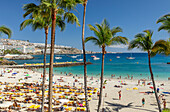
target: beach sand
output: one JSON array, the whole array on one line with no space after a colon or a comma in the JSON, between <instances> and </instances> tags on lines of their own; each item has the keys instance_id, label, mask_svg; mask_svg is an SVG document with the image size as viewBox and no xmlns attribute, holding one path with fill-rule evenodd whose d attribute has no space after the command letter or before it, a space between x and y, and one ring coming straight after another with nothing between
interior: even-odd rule
<instances>
[{"instance_id":1,"label":"beach sand","mask_svg":"<svg viewBox=\"0 0 170 112\"><path fill-rule=\"evenodd\" d=\"M140 85L136 85L138 84L138 80L136 79L132 80L128 79L106 78L104 79L107 80L107 84L105 84L105 89L103 89L103 99L101 107L106 109L105 110L108 112L158 112L158 109L155 97L155 94L139 93L142 92L153 91L150 87L153 85L147 85L147 83L151 82L150 80L146 80L146 86L143 85L141 80ZM14 69L0 68L1 75L2 73L3 77L0 77L0 81L4 83L4 82L13 83L19 83L19 78L21 83L23 81L28 82L36 82L41 83L42 80L41 75L42 73L35 72L31 70L25 69ZM73 86L73 83L77 78L78 82L75 82L75 86L80 87L81 87L80 83L83 83L84 81L82 76L79 78L75 76L67 76L63 74L58 74L54 75L53 80L58 85L66 85ZM156 86L160 88L161 88L159 93L157 94L160 95L164 93L161 92L170 92L170 81L165 81L161 80L163 81L156 81ZM89 103L91 112L96 112L97 108L98 102L97 94L93 94L95 95L92 95L92 99ZM98 78L93 78L93 80L90 80L91 77L88 77L88 86L98 88L98 92L99 90L99 85ZM167 109L169 107L170 109L170 94L164 94L165 96L162 98L166 99L167 105L166 104ZM145 103L144 107L142 107L142 98L145 98ZM118 91L120 91L121 89L121 100L119 100L119 96ZM31 78L27 79L24 79L28 73ZM61 79L61 76L64 81L65 82L58 82L58 79ZM3 73L4 71L9 71L7 70L12 70L12 72L8 73ZM116 85L122 86L122 88L114 87ZM2 88L1 92L3 92L4 85L0 87ZM128 85L121 85L121 83L125 83ZM17 73L17 74L13 76L12 73ZM159 85L164 84L164 87ZM46 79L46 84L48 84L48 82ZM163 104L161 104L162 109L163 108ZM16 77L14 78L8 78L10 77ZM107 92L107 97L105 97L105 96ZM48 80L48 75L46 77ZM26 110L21 110L24 111Z\"/></svg>"}]
</instances>

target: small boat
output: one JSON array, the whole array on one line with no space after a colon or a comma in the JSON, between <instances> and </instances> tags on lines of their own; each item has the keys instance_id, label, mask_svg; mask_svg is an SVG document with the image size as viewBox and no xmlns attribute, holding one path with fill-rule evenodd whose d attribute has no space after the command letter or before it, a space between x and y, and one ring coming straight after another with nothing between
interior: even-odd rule
<instances>
[{"instance_id":1,"label":"small boat","mask_svg":"<svg viewBox=\"0 0 170 112\"><path fill-rule=\"evenodd\" d=\"M135 57L126 57L126 59L135 59Z\"/></svg>"},{"instance_id":2,"label":"small boat","mask_svg":"<svg viewBox=\"0 0 170 112\"><path fill-rule=\"evenodd\" d=\"M120 58L120 56L116 56L116 58Z\"/></svg>"},{"instance_id":3,"label":"small boat","mask_svg":"<svg viewBox=\"0 0 170 112\"><path fill-rule=\"evenodd\" d=\"M132 57L132 52L130 57L126 57L126 59L135 59L135 57Z\"/></svg>"},{"instance_id":4,"label":"small boat","mask_svg":"<svg viewBox=\"0 0 170 112\"><path fill-rule=\"evenodd\" d=\"M83 59L75 59L78 61L83 61Z\"/></svg>"},{"instance_id":5,"label":"small boat","mask_svg":"<svg viewBox=\"0 0 170 112\"><path fill-rule=\"evenodd\" d=\"M77 58L77 56L69 56L72 58Z\"/></svg>"},{"instance_id":6,"label":"small boat","mask_svg":"<svg viewBox=\"0 0 170 112\"><path fill-rule=\"evenodd\" d=\"M90 56L93 57L97 57L94 55Z\"/></svg>"},{"instance_id":7,"label":"small boat","mask_svg":"<svg viewBox=\"0 0 170 112\"><path fill-rule=\"evenodd\" d=\"M93 60L99 60L101 58L95 57L94 56Z\"/></svg>"},{"instance_id":8,"label":"small boat","mask_svg":"<svg viewBox=\"0 0 170 112\"><path fill-rule=\"evenodd\" d=\"M55 59L62 59L62 57L55 57Z\"/></svg>"}]
</instances>

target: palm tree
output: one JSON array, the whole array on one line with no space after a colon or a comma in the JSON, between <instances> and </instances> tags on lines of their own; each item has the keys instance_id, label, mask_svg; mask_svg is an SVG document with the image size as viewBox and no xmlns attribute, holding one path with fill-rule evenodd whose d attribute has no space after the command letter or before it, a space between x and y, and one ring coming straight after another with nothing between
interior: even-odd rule
<instances>
[{"instance_id":1,"label":"palm tree","mask_svg":"<svg viewBox=\"0 0 170 112\"><path fill-rule=\"evenodd\" d=\"M162 40L160 40L156 42L155 41L155 45L153 42L151 38L153 34L154 33L150 30L144 30L146 31L142 31L145 33L140 33L136 35L135 34L135 39L131 41L128 48L129 50L134 48L138 48L142 50L142 51L146 51L148 54L148 58L149 68L150 72L153 85L156 99L157 101L159 112L161 112L161 107L159 102L157 93L156 89L155 80L154 82L154 77L151 66L151 56L155 56L157 53L161 53L161 50L159 49L167 49L167 46L164 44L162 44Z\"/></svg>"},{"instance_id":2,"label":"palm tree","mask_svg":"<svg viewBox=\"0 0 170 112\"><path fill-rule=\"evenodd\" d=\"M47 8L51 9L52 12L51 13L52 22L51 35L51 43L50 58L49 75L49 106L48 111L51 112L52 110L52 86L53 76L52 78L53 70L54 51L55 33L56 19L56 15L59 14L65 17L63 18L66 19L67 19L68 24L69 22L73 24L75 21L79 26L79 22L77 17L72 13L70 11L74 10L76 6L78 3L82 3L82 1L80 0L44 0L43 3Z\"/></svg>"},{"instance_id":3,"label":"palm tree","mask_svg":"<svg viewBox=\"0 0 170 112\"><path fill-rule=\"evenodd\" d=\"M87 112L89 112L90 109L89 108L88 100L87 93L87 70L86 65L87 67L86 63L86 59L85 46L84 38L85 24L85 20L86 10L87 0L84 0L83 7L84 5L83 19L82 33L82 45L83 49L84 63L84 84L85 96L86 106Z\"/></svg>"},{"instance_id":4,"label":"palm tree","mask_svg":"<svg viewBox=\"0 0 170 112\"><path fill-rule=\"evenodd\" d=\"M8 28L5 26L0 26L0 34L4 34L8 35L8 38L10 38L12 33L12 31Z\"/></svg>"},{"instance_id":5,"label":"palm tree","mask_svg":"<svg viewBox=\"0 0 170 112\"><path fill-rule=\"evenodd\" d=\"M28 19L21 23L20 28L20 30L24 30L22 29L26 27L26 26L31 25L34 32L37 29L44 29L45 31L45 41L44 58L44 67L43 74L42 91L42 109L41 111L43 112L44 110L44 102L45 86L45 82L46 66L46 53L47 45L48 35L49 27L51 27L51 18L48 17L51 15L51 11L47 9L46 9L40 5L38 6L32 3L24 5L24 7L23 7L26 12L25 13L23 16L24 18L30 14L32 19ZM56 15L57 16L55 17L59 19L56 19L56 28L57 26L62 29L60 30L63 31L65 27L65 25L64 20L60 17L62 16Z\"/></svg>"},{"instance_id":6,"label":"palm tree","mask_svg":"<svg viewBox=\"0 0 170 112\"><path fill-rule=\"evenodd\" d=\"M102 48L102 60L101 75L100 90L100 94L99 99L97 112L101 111L100 110L101 102L102 102L102 98L103 82L104 66L104 57L106 53L105 48L107 46L109 46L115 44L126 44L128 43L128 39L125 37L120 36L116 36L116 33L121 32L122 32L122 29L119 27L115 27L111 29L110 30L110 26L109 24L106 20L105 18L101 25L100 24L96 24L96 27L92 26L93 25L88 25L90 30L92 30L94 33L96 37L91 36L86 38L85 41L85 42L90 41L94 42L95 45L97 45Z\"/></svg>"}]
</instances>

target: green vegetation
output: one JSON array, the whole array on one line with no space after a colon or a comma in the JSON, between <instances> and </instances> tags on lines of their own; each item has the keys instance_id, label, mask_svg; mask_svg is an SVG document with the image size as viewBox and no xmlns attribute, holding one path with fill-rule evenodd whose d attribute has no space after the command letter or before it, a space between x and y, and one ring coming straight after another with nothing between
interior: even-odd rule
<instances>
[{"instance_id":1,"label":"green vegetation","mask_svg":"<svg viewBox=\"0 0 170 112\"><path fill-rule=\"evenodd\" d=\"M8 50L10 49L4 50L5 49L1 50L3 55L10 54L23 54L23 53L15 49Z\"/></svg>"},{"instance_id":2,"label":"green vegetation","mask_svg":"<svg viewBox=\"0 0 170 112\"><path fill-rule=\"evenodd\" d=\"M96 37L91 36L86 38L85 41L86 42L90 41L94 42L95 45L97 45L102 48L102 60L101 77L100 94L99 99L97 112L101 111L100 110L101 102L102 102L102 98L103 82L104 66L104 57L106 53L105 48L108 46L115 44L126 44L128 43L128 39L125 37L120 36L116 36L116 35L118 32L122 32L122 29L119 27L115 27L111 29L109 24L106 20L105 18L100 26L100 24L96 24L95 26L97 27L91 26L93 25L88 25L90 30L92 30L94 33Z\"/></svg>"},{"instance_id":3,"label":"green vegetation","mask_svg":"<svg viewBox=\"0 0 170 112\"><path fill-rule=\"evenodd\" d=\"M8 28L5 26L0 26L0 37L2 33L3 34L9 35L8 36L8 38L10 38L12 33L12 31Z\"/></svg>"},{"instance_id":4,"label":"green vegetation","mask_svg":"<svg viewBox=\"0 0 170 112\"><path fill-rule=\"evenodd\" d=\"M163 109L163 111L161 112L170 112L170 109L166 108L168 109Z\"/></svg>"},{"instance_id":5,"label":"green vegetation","mask_svg":"<svg viewBox=\"0 0 170 112\"><path fill-rule=\"evenodd\" d=\"M167 33L170 33L170 14L167 14L163 16L158 19L157 23L161 23L162 24L159 28L158 31L164 30L169 32ZM168 46L167 49L160 49L160 52L166 55L169 55L170 53L170 38L166 41L162 40L162 43L166 44Z\"/></svg>"}]
</instances>

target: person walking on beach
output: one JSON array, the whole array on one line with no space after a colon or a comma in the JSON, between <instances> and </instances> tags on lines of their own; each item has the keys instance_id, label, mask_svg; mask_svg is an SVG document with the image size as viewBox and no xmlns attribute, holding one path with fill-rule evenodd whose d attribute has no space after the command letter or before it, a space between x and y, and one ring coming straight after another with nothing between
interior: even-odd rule
<instances>
[{"instance_id":1,"label":"person walking on beach","mask_svg":"<svg viewBox=\"0 0 170 112\"><path fill-rule=\"evenodd\" d=\"M164 98L163 103L164 109L166 109L166 100Z\"/></svg>"},{"instance_id":2,"label":"person walking on beach","mask_svg":"<svg viewBox=\"0 0 170 112\"><path fill-rule=\"evenodd\" d=\"M111 78L113 78L113 74L112 73Z\"/></svg>"},{"instance_id":3,"label":"person walking on beach","mask_svg":"<svg viewBox=\"0 0 170 112\"><path fill-rule=\"evenodd\" d=\"M157 88L157 93L159 93L159 88Z\"/></svg>"},{"instance_id":4,"label":"person walking on beach","mask_svg":"<svg viewBox=\"0 0 170 112\"><path fill-rule=\"evenodd\" d=\"M142 100L142 105L144 108L145 101L144 97Z\"/></svg>"},{"instance_id":5,"label":"person walking on beach","mask_svg":"<svg viewBox=\"0 0 170 112\"><path fill-rule=\"evenodd\" d=\"M140 84L140 80L138 80L138 87Z\"/></svg>"},{"instance_id":6,"label":"person walking on beach","mask_svg":"<svg viewBox=\"0 0 170 112\"><path fill-rule=\"evenodd\" d=\"M144 79L144 87L146 85L146 81Z\"/></svg>"},{"instance_id":7,"label":"person walking on beach","mask_svg":"<svg viewBox=\"0 0 170 112\"><path fill-rule=\"evenodd\" d=\"M119 96L119 100L121 100L121 90L118 92Z\"/></svg>"}]
</instances>

